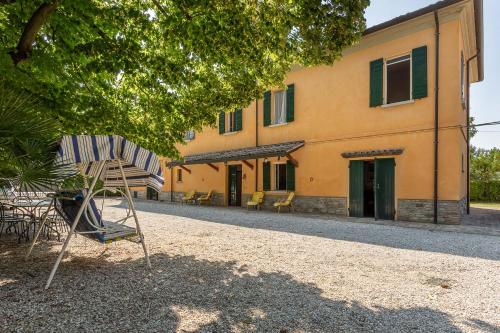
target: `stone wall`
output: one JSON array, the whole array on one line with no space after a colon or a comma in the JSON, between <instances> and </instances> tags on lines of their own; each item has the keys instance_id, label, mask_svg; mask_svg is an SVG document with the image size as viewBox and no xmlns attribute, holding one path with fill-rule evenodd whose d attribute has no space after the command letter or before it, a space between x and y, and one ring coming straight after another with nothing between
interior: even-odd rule
<instances>
[{"instance_id":1,"label":"stone wall","mask_svg":"<svg viewBox=\"0 0 500 333\"><path fill-rule=\"evenodd\" d=\"M398 220L417 222L433 222L433 213L434 209L433 200L413 199L398 199ZM438 200L438 223L447 224L460 224L461 218L465 214L466 206L466 198L457 201L451 200Z\"/></svg>"},{"instance_id":2,"label":"stone wall","mask_svg":"<svg viewBox=\"0 0 500 333\"><path fill-rule=\"evenodd\" d=\"M348 216L347 202L347 198L342 197L302 196L296 196L293 203L295 212L304 213L317 213L344 216ZM421 222L433 222L433 200L415 199L399 199L397 205L397 213L398 220L404 221ZM438 223L447 224L460 224L461 219L466 211L466 199L464 198L458 201L448 200L440 200L438 203ZM268 210L275 210L273 203L279 200L286 199L287 194L266 194L264 202L261 209ZM218 206L225 206L224 197L223 193L213 193L212 199L209 205ZM159 201L171 201L170 192L159 192ZM173 192L173 202L180 202L184 192ZM242 207L246 207L246 202L250 200L252 194L242 194ZM137 199L146 199L146 191L134 191L137 195ZM207 194L200 191L197 196Z\"/></svg>"},{"instance_id":3,"label":"stone wall","mask_svg":"<svg viewBox=\"0 0 500 333\"><path fill-rule=\"evenodd\" d=\"M220 206L224 206L224 195L221 193L213 192L211 202L207 205ZM170 202L171 200L171 192L159 192L159 201L165 201ZM173 192L172 197L173 201L176 202L181 202L181 200L184 194L184 192ZM196 195L196 199L200 196L205 195L208 193L206 192L197 192ZM144 197L145 199L145 194Z\"/></svg>"},{"instance_id":4,"label":"stone wall","mask_svg":"<svg viewBox=\"0 0 500 333\"><path fill-rule=\"evenodd\" d=\"M293 203L294 211L304 213L320 213L345 216L347 215L347 199L340 197L303 196L295 196ZM266 194L263 204L261 208L265 210L277 210L273 206L274 202L286 199L289 194ZM246 208L246 202L251 199L251 194L242 194L242 206ZM287 209L283 210L287 212Z\"/></svg>"}]
</instances>

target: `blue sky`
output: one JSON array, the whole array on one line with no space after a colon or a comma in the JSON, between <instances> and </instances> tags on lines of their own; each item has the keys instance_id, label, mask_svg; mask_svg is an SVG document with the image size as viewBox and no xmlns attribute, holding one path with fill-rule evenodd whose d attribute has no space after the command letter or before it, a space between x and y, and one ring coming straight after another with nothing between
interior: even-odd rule
<instances>
[{"instance_id":1,"label":"blue sky","mask_svg":"<svg viewBox=\"0 0 500 333\"><path fill-rule=\"evenodd\" d=\"M500 13L500 0L484 0L484 38L485 78L483 82L473 84L471 87L471 115L475 117L475 123L481 123L500 120L500 43L498 39L500 32L500 21L497 14ZM437 0L403 0L399 1L389 0L372 0L370 5L366 11L367 26L369 27L388 20L405 13L413 11L433 3L437 2ZM486 126L478 128L479 132L472 140L472 144L484 148L500 147L500 126Z\"/></svg>"}]
</instances>

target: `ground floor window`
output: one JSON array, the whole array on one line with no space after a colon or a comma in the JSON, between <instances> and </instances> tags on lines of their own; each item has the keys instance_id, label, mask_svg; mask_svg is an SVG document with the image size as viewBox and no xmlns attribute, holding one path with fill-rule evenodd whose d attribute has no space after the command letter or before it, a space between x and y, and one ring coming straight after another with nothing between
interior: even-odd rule
<instances>
[{"instance_id":1,"label":"ground floor window","mask_svg":"<svg viewBox=\"0 0 500 333\"><path fill-rule=\"evenodd\" d=\"M177 182L182 182L182 169L178 169L177 172Z\"/></svg>"},{"instance_id":2,"label":"ground floor window","mask_svg":"<svg viewBox=\"0 0 500 333\"><path fill-rule=\"evenodd\" d=\"M278 164L274 164L274 190L279 191L286 191L287 178L286 171L286 164L284 163L280 163Z\"/></svg>"}]
</instances>

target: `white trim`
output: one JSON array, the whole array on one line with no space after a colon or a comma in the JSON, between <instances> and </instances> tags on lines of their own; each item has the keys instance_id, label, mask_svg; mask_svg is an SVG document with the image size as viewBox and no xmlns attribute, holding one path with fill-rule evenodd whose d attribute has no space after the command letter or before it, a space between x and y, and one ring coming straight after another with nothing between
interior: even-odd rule
<instances>
[{"instance_id":1,"label":"white trim","mask_svg":"<svg viewBox=\"0 0 500 333\"><path fill-rule=\"evenodd\" d=\"M282 122L284 123L281 123L271 124L266 127L278 127L286 125L288 125L288 122Z\"/></svg>"},{"instance_id":2,"label":"white trim","mask_svg":"<svg viewBox=\"0 0 500 333\"><path fill-rule=\"evenodd\" d=\"M229 131L231 132L226 132L221 135L231 135L239 133L241 131Z\"/></svg>"},{"instance_id":3,"label":"white trim","mask_svg":"<svg viewBox=\"0 0 500 333\"><path fill-rule=\"evenodd\" d=\"M399 106L407 104L411 104L415 102L415 100L414 99L410 99L410 100L398 102L389 104L384 104L380 106L383 108L387 108Z\"/></svg>"}]
</instances>

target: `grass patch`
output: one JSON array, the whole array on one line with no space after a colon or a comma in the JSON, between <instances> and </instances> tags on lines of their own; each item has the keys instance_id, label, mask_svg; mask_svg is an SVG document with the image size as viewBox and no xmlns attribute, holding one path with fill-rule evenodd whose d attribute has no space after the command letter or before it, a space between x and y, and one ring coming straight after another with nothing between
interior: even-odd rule
<instances>
[{"instance_id":1,"label":"grass patch","mask_svg":"<svg viewBox=\"0 0 500 333\"><path fill-rule=\"evenodd\" d=\"M480 208L493 209L500 210L500 202L471 202L471 207Z\"/></svg>"}]
</instances>

